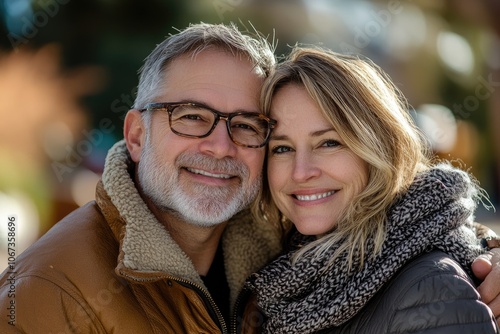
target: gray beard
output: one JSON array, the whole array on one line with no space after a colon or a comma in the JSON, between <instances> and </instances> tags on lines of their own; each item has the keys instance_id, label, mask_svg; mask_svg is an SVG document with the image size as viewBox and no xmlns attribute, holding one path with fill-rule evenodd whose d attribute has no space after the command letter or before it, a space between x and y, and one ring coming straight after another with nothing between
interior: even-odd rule
<instances>
[{"instance_id":1,"label":"gray beard","mask_svg":"<svg viewBox=\"0 0 500 334\"><path fill-rule=\"evenodd\" d=\"M261 186L262 181L260 176L251 184L247 182L249 173L248 167L242 163L233 159L214 159L201 154L194 154L182 153L176 158L174 166L168 166L161 163L157 160L149 140L148 135L141 155L141 159L138 165L138 174L139 182L145 195L161 210L172 213L187 223L202 227L209 227L223 223L248 206L256 196ZM216 170L233 175L238 175L240 182L229 186L220 187L189 183L189 186L180 180L181 166L191 166L211 170Z\"/></svg>"}]
</instances>

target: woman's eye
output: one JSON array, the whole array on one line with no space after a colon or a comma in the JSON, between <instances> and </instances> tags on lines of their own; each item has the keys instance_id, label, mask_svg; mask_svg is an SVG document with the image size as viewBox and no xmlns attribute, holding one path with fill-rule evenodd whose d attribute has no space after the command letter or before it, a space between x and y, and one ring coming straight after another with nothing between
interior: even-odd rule
<instances>
[{"instance_id":1,"label":"woman's eye","mask_svg":"<svg viewBox=\"0 0 500 334\"><path fill-rule=\"evenodd\" d=\"M279 154L289 152L291 151L291 148L286 146L276 146L272 148L271 151L274 154Z\"/></svg>"},{"instance_id":2,"label":"woman's eye","mask_svg":"<svg viewBox=\"0 0 500 334\"><path fill-rule=\"evenodd\" d=\"M334 147L341 146L340 142L339 142L336 140L325 140L322 144L321 146L328 147Z\"/></svg>"}]
</instances>

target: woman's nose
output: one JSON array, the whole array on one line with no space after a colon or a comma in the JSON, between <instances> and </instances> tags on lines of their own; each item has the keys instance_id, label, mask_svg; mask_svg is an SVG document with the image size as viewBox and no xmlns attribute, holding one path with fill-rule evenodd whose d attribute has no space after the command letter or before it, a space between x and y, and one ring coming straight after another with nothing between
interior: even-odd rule
<instances>
[{"instance_id":1,"label":"woman's nose","mask_svg":"<svg viewBox=\"0 0 500 334\"><path fill-rule=\"evenodd\" d=\"M311 179L320 175L321 171L319 167L315 163L314 159L312 155L307 153L296 152L294 162L292 174L292 179L297 182L305 182Z\"/></svg>"}]
</instances>

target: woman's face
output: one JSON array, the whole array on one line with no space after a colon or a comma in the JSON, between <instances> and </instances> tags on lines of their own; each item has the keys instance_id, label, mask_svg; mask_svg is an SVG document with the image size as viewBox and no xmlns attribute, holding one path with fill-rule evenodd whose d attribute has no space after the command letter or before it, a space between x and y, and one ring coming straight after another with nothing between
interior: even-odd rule
<instances>
[{"instance_id":1,"label":"woman's face","mask_svg":"<svg viewBox=\"0 0 500 334\"><path fill-rule=\"evenodd\" d=\"M368 178L368 165L345 145L331 124L322 114L319 108L301 85L289 84L279 90L272 100L271 117L278 121L278 126L273 131L269 146L267 171L271 193L276 204L283 214L290 219L301 233L307 235L323 235L336 226L343 211L366 186Z\"/></svg>"}]
</instances>

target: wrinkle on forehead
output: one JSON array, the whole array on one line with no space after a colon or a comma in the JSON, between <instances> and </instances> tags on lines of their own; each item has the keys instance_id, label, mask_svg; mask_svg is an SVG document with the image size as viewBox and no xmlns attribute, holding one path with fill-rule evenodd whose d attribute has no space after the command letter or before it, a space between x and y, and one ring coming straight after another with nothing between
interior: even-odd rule
<instances>
[{"instance_id":1,"label":"wrinkle on forehead","mask_svg":"<svg viewBox=\"0 0 500 334\"><path fill-rule=\"evenodd\" d=\"M258 100L262 83L264 79L256 74L253 66L249 61L240 59L225 51L215 50L210 50L200 53L194 58L188 55L182 56L171 62L164 72L163 85L160 90L160 96L174 96L177 100L182 99L187 100L194 99L221 111L244 110L259 112Z\"/></svg>"}]
</instances>

